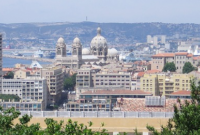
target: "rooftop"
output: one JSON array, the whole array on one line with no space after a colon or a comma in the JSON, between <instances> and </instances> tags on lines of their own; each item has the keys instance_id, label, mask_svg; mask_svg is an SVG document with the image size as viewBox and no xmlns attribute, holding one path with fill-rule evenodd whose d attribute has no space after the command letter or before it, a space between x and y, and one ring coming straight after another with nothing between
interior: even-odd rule
<instances>
[{"instance_id":1,"label":"rooftop","mask_svg":"<svg viewBox=\"0 0 200 135\"><path fill-rule=\"evenodd\" d=\"M87 91L80 94L83 95L153 95L149 92L145 92L141 90L132 90L134 91L130 90L89 90L91 91Z\"/></svg>"},{"instance_id":2,"label":"rooftop","mask_svg":"<svg viewBox=\"0 0 200 135\"><path fill-rule=\"evenodd\" d=\"M190 96L191 95L191 91L181 90L183 91L179 91L171 93L170 95L177 96Z\"/></svg>"},{"instance_id":3,"label":"rooftop","mask_svg":"<svg viewBox=\"0 0 200 135\"><path fill-rule=\"evenodd\" d=\"M174 57L174 53L160 53L158 54L151 56L153 57Z\"/></svg>"}]
</instances>

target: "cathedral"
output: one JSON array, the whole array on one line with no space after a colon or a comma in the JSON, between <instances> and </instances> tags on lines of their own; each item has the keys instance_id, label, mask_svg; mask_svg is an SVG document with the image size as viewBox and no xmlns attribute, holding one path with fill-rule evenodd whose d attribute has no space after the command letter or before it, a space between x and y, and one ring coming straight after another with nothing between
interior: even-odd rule
<instances>
[{"instance_id":1,"label":"cathedral","mask_svg":"<svg viewBox=\"0 0 200 135\"><path fill-rule=\"evenodd\" d=\"M107 43L106 39L102 36L101 35L101 29L99 26L97 29L97 34L92 40L90 45L90 49L85 48L83 49L82 50L82 45L80 40L77 36L73 41L71 51L72 51L72 55L68 56L66 54L66 44L63 38L61 36L58 40L56 46L56 65L61 65L65 66L69 68L75 69L79 69L80 68L82 64L93 63L100 63L104 64L115 61L118 61L119 59L118 51L116 49L112 48L113 49L108 49Z\"/></svg>"}]
</instances>

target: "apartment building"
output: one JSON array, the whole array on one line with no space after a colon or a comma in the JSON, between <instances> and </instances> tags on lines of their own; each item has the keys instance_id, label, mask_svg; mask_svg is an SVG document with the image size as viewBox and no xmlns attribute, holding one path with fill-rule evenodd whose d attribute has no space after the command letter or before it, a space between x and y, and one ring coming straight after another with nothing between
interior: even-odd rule
<instances>
[{"instance_id":1,"label":"apartment building","mask_svg":"<svg viewBox=\"0 0 200 135\"><path fill-rule=\"evenodd\" d=\"M148 92L150 92L154 95L164 95L162 96L168 95L176 91L185 90L190 90L190 81L191 75L187 74L183 74L169 73L159 73L155 74L144 74L144 77L141 78L140 83L141 90Z\"/></svg>"},{"instance_id":2,"label":"apartment building","mask_svg":"<svg viewBox=\"0 0 200 135\"><path fill-rule=\"evenodd\" d=\"M162 70L164 66L167 62L174 62L176 66L176 72L178 73L182 73L183 65L184 67L185 62L190 62L194 66L196 67L198 63L199 60L200 62L200 58L198 57L193 56L193 55L186 52L179 52L175 53L163 53L157 54L152 56L152 60L151 69L157 69L162 71Z\"/></svg>"},{"instance_id":3,"label":"apartment building","mask_svg":"<svg viewBox=\"0 0 200 135\"><path fill-rule=\"evenodd\" d=\"M82 69L78 70L76 81L77 82L76 86L79 88L114 88L121 88L130 90L131 88L131 75L130 73L122 72L116 72L118 73L111 72L101 71L103 72L98 72L91 69Z\"/></svg>"},{"instance_id":4,"label":"apartment building","mask_svg":"<svg viewBox=\"0 0 200 135\"><path fill-rule=\"evenodd\" d=\"M76 78L76 83L77 87L79 87L88 88L93 87L92 72L92 70L90 69L81 69L79 70L78 70Z\"/></svg>"},{"instance_id":5,"label":"apartment building","mask_svg":"<svg viewBox=\"0 0 200 135\"><path fill-rule=\"evenodd\" d=\"M107 88L105 87L111 88L109 87L116 88L114 87L120 88L127 89L125 90L130 90L131 88L131 74L126 72L111 73L107 72L99 72L101 73L96 73L94 77L94 87L99 88L103 88L101 87Z\"/></svg>"},{"instance_id":6,"label":"apartment building","mask_svg":"<svg viewBox=\"0 0 200 135\"><path fill-rule=\"evenodd\" d=\"M46 109L47 103L47 86L46 79L42 78L34 77L29 77L25 79L3 79L2 82L2 90L1 94L11 94L19 96L21 98L21 102L20 105L23 101L23 103L29 103L29 104L33 102L39 104L42 110ZM9 107L9 103L5 102L3 103L8 104ZM16 104L20 104L18 103L16 102Z\"/></svg>"},{"instance_id":7,"label":"apartment building","mask_svg":"<svg viewBox=\"0 0 200 135\"><path fill-rule=\"evenodd\" d=\"M42 68L40 71L40 77L45 78L46 78L47 82L48 96L48 104L52 104L56 103L60 100L62 89L63 91L63 82L64 72L62 71L62 67L58 66L54 66L56 67L50 67Z\"/></svg>"}]
</instances>

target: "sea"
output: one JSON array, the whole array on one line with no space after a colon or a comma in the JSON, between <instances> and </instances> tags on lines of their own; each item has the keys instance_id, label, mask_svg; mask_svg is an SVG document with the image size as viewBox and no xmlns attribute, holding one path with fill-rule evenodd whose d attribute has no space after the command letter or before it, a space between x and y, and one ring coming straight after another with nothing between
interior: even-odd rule
<instances>
[{"instance_id":1,"label":"sea","mask_svg":"<svg viewBox=\"0 0 200 135\"><path fill-rule=\"evenodd\" d=\"M32 61L32 60L18 59L11 58L3 57L2 61L3 59L3 66L2 64L3 68L10 67L14 67L16 63L17 64L18 63L27 65L31 65ZM41 65L43 65L52 64L50 62L46 62L38 61ZM33 55L34 54L28 53L22 55L27 56ZM6 54L8 54L7 52Z\"/></svg>"}]
</instances>

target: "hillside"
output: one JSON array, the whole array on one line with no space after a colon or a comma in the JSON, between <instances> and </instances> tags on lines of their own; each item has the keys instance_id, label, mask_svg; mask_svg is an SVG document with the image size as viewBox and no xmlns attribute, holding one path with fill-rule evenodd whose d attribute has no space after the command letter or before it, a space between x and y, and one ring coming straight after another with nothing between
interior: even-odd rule
<instances>
[{"instance_id":1,"label":"hillside","mask_svg":"<svg viewBox=\"0 0 200 135\"><path fill-rule=\"evenodd\" d=\"M96 29L99 25L102 29L102 34L107 40L109 44L131 44L136 41L141 42L146 42L146 35L164 35L171 36L175 34L189 35L192 36L200 36L200 24L180 24L158 23L102 23L86 22L74 23L64 22L62 23L29 23L7 24L0 24L0 32L6 33L7 39L19 38L20 39L52 39L56 41L60 36L64 37L67 42L71 43L74 37L78 36L81 40L83 44L89 44L91 40L96 34Z\"/></svg>"}]
</instances>

